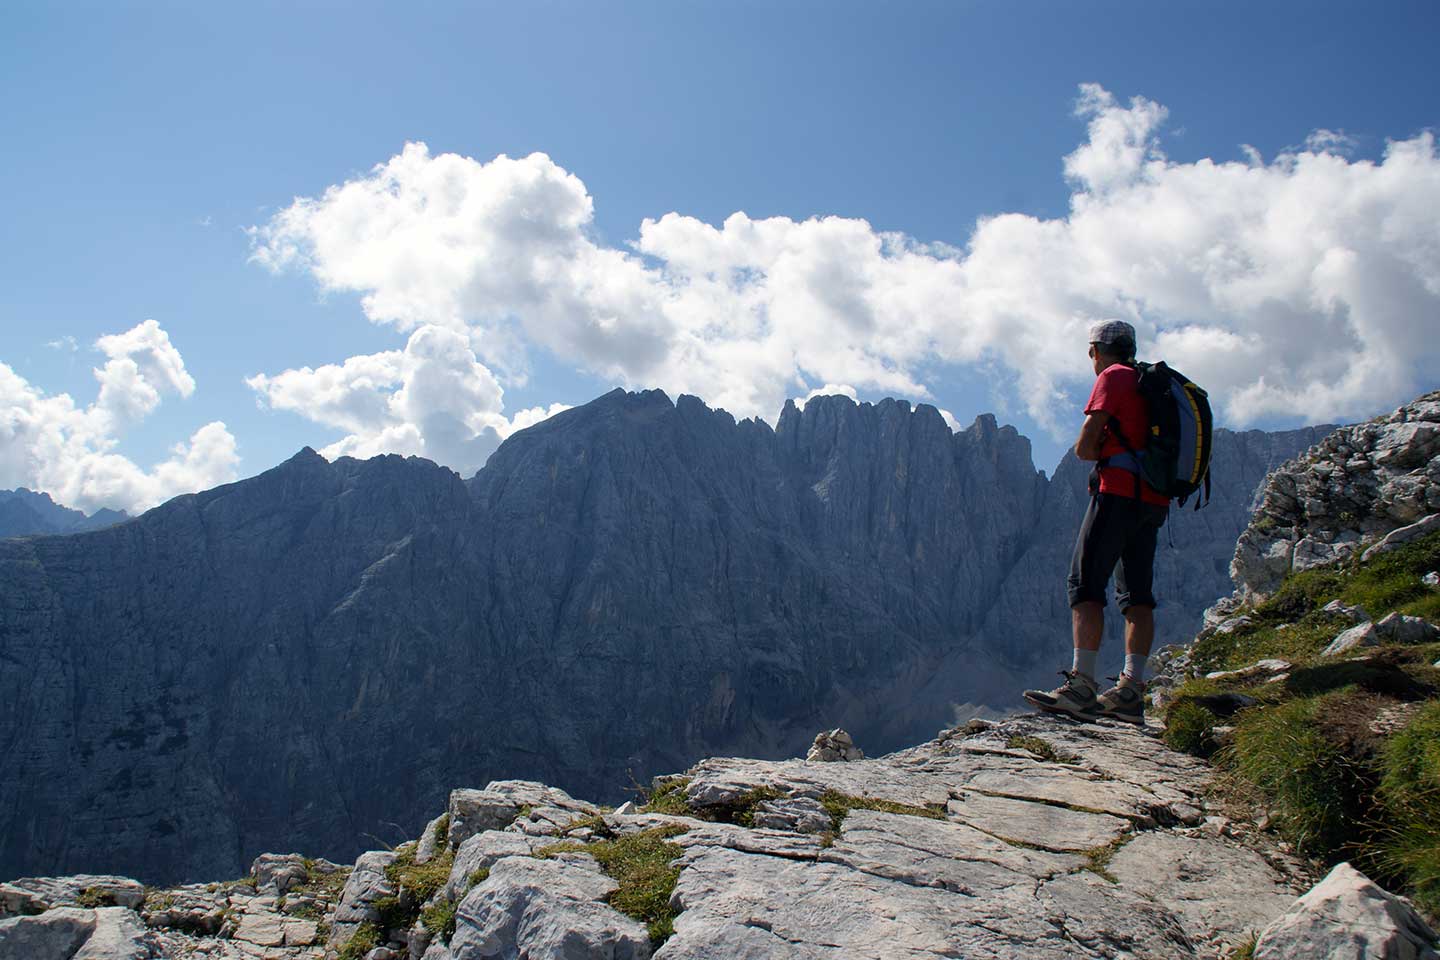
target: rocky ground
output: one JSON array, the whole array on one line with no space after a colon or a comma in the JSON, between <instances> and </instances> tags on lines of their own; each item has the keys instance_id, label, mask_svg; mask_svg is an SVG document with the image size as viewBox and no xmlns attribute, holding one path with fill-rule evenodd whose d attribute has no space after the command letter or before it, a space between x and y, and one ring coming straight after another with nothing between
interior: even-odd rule
<instances>
[{"instance_id":1,"label":"rocky ground","mask_svg":"<svg viewBox=\"0 0 1440 960\"><path fill-rule=\"evenodd\" d=\"M1282 918L1295 927L1292 907L1315 879L1282 845L1211 798L1209 765L1165 748L1153 729L1025 716L946 731L930 742L877 759L761 761L729 758L705 760L682 776L659 780L651 806L604 811L541 784L510 780L452 793L448 810L416 842L363 855L352 869L290 855L265 855L244 881L151 891L121 878L26 879L0 886L0 903L13 918L0 921L0 957L31 960L165 957L465 960L484 957L829 958L1222 958ZM608 853L654 839L669 867L638 878Z\"/></svg>"}]
</instances>

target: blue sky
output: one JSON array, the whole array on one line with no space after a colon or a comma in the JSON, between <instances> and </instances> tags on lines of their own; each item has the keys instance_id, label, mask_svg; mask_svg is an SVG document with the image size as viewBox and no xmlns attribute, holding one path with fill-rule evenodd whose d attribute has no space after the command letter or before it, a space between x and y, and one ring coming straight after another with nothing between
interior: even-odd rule
<instances>
[{"instance_id":1,"label":"blue sky","mask_svg":"<svg viewBox=\"0 0 1440 960\"><path fill-rule=\"evenodd\" d=\"M1387 141L1414 142L1438 122L1435 3L10 3L0 10L0 362L12 373L0 395L0 486L46 485L62 499L92 508L143 505L186 484L260 472L306 445L324 448L352 435L354 452L401 451L478 458L507 428L501 420L535 407L584 402L615 385L692 387L703 399L752 374L742 330L699 354L705 374L670 359L630 363L627 346L683 323L675 319L680 250L710 249L709 227L742 210L752 220L863 222L920 246L914 275L863 295L924 288L922 343L859 345L868 357L804 356L805 338L830 339L829 328L800 325L783 342L801 345L794 368L765 365L743 402L772 421L782 398L809 387L852 386L861 400L896 394L937 404L962 424L997 409L1036 442L1036 466L1050 470L1061 452L1086 384L1082 336L1073 371L995 325L1012 324L1047 346L1093 314L1137 310L1143 335L1169 333L1175 357L1199 356L1208 327L1191 296L1150 279L1108 282L1105 297L1086 287L1093 262L1040 298L1057 319L1042 331L1023 309L975 321L981 303L1026 296L1026 270L1047 273L1048 260L1031 235L1071 221L1076 193L1113 197L1112 170L1067 178L1064 159L1088 143L1112 162L1118 126L1138 137L1142 153L1162 157L1171 175L1128 183L1124 209L1163 222L1176 208L1157 195L1178 196L1216 164L1277 164L1270 194L1236 201L1237 235L1305 202L1364 219L1290 226L1292 233L1332 229L1339 239L1313 255L1316 275L1348 277L1304 290L1287 288L1285 240L1265 244L1276 290L1248 300L1232 288L1207 293L1237 351L1283 351L1333 324L1351 323L1381 369L1401 337L1436 332L1434 235L1423 223L1402 223L1418 259L1397 253L1395 217L1433 197L1433 153L1363 183L1361 165L1384 169ZM548 154L550 164L514 174L571 175L594 203L580 232L599 254L617 253L650 272L620 271L641 293L597 305L587 285L566 308L615 313L615 303L664 302L648 326L600 328L616 338L609 347L568 340L565 325L523 315L535 292L487 286L497 315L474 321L466 311L486 311L458 293L461 315L446 320L412 305L368 317L361 296L393 288L402 265L360 269L361 258L401 257L392 247L320 249L323 209L302 223L273 220L297 198L370 177L410 142L425 142L428 161L454 152L474 162L455 175L504 190L494 157ZM407 394L414 421L359 422L376 401L349 383L329 413L306 416L319 388L282 373L406 350L407 337L429 328L434 349L405 369L490 405L496 426L483 444L415 446L439 414L481 427L445 399ZM1298 354L1222 385L1247 400L1225 407L1228 423L1264 427L1371 414L1440 384L1431 356L1382 388L1333 389L1335 358ZM990 237L998 251L970 263L974 276L951 281L956 259L976 240L977 222L1003 213L1028 217L1031 240ZM1371 323L1362 294L1400 270L1416 327L1382 316ZM211 421L227 432L213 464L196 454L160 478L151 467ZM904 339L915 317L848 322L840 305L833 337ZM804 257L865 244L797 227L786 247ZM674 212L693 221L640 251L645 220ZM97 340L154 320L169 346L148 333L95 351ZM755 307L770 323L810 301L786 296ZM100 411L94 369L103 366L119 400ZM1113 218L1073 232L1066 250L1083 249ZM53 413L69 455L36 438ZM1013 262L1018 280L1000 292L976 292ZM1156 241L1141 234L1115 246L1144 260ZM1076 115L1084 83L1112 97ZM75 411L41 410L39 398L70 394ZM1226 244L1171 251L1176 265ZM739 309L749 298L707 300L705 310ZM1240 194L1231 176L1195 188ZM811 277L844 274L848 253ZM1370 230L1347 262L1345 236ZM301 251L281 264L256 249ZM493 259L467 261L477 271L508 269ZM29 434L12 426L28 402ZM493 347L510 327L519 346Z\"/></svg>"}]
</instances>

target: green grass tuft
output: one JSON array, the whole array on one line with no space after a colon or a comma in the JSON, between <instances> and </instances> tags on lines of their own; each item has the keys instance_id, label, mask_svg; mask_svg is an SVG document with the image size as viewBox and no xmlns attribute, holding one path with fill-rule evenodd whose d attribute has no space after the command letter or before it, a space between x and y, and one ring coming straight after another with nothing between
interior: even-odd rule
<instances>
[{"instance_id":1,"label":"green grass tuft","mask_svg":"<svg viewBox=\"0 0 1440 960\"><path fill-rule=\"evenodd\" d=\"M646 924L653 948L658 948L673 932L674 911L669 902L681 870L672 863L685 852L678 845L668 842L670 838L686 832L686 828L679 825L669 825L590 844L563 842L537 849L533 855L542 859L563 853L582 852L591 855L609 876L617 882L618 888L607 897L607 902L618 911Z\"/></svg>"},{"instance_id":2,"label":"green grass tuft","mask_svg":"<svg viewBox=\"0 0 1440 960\"><path fill-rule=\"evenodd\" d=\"M694 816L694 812L686 801L685 792L691 781L690 778L680 777L666 781L658 788L652 792L644 804L640 806L640 812L685 816Z\"/></svg>"},{"instance_id":3,"label":"green grass tuft","mask_svg":"<svg viewBox=\"0 0 1440 960\"><path fill-rule=\"evenodd\" d=\"M366 954L379 945L379 933L374 924L367 921L360 925L350 939L340 950L336 956L336 960L363 960Z\"/></svg>"},{"instance_id":4,"label":"green grass tuft","mask_svg":"<svg viewBox=\"0 0 1440 960\"><path fill-rule=\"evenodd\" d=\"M1227 759L1242 776L1256 785L1274 802L1277 829L1303 854L1327 859L1342 855L1354 838L1354 825L1364 813L1367 788L1363 770L1324 736L1321 727L1322 714L1346 696L1344 690L1318 697L1303 698L1261 710L1242 713Z\"/></svg>"},{"instance_id":5,"label":"green grass tuft","mask_svg":"<svg viewBox=\"0 0 1440 960\"><path fill-rule=\"evenodd\" d=\"M911 805L877 798L849 795L834 791L826 791L819 800L831 817L833 833L838 834L845 819L853 809L864 809L900 815L917 816L931 819L944 820L947 816L942 808Z\"/></svg>"},{"instance_id":6,"label":"green grass tuft","mask_svg":"<svg viewBox=\"0 0 1440 960\"><path fill-rule=\"evenodd\" d=\"M1072 755L1058 749L1040 737L1028 736L1012 736L1007 741L1007 748L1025 750L1047 761L1064 764L1072 764L1076 762L1076 758Z\"/></svg>"},{"instance_id":7,"label":"green grass tuft","mask_svg":"<svg viewBox=\"0 0 1440 960\"><path fill-rule=\"evenodd\" d=\"M1400 732L1385 745L1381 759L1382 777L1378 792L1385 825L1379 845L1378 861L1387 871L1407 878L1418 904L1432 915L1440 915L1440 701L1432 701Z\"/></svg>"}]
</instances>

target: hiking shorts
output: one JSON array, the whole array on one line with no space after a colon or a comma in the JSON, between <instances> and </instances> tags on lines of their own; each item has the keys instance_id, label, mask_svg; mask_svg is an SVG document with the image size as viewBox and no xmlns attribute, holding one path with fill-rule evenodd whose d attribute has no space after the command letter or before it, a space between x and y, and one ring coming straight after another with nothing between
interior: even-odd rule
<instances>
[{"instance_id":1,"label":"hiking shorts","mask_svg":"<svg viewBox=\"0 0 1440 960\"><path fill-rule=\"evenodd\" d=\"M1153 593L1153 568L1158 532L1168 516L1168 507L1113 494L1099 493L1092 497L1077 538L1067 579L1069 602L1072 607L1083 602L1105 603L1108 584L1118 562L1120 570L1116 575L1116 601L1122 612L1133 606L1154 608L1156 603Z\"/></svg>"}]
</instances>

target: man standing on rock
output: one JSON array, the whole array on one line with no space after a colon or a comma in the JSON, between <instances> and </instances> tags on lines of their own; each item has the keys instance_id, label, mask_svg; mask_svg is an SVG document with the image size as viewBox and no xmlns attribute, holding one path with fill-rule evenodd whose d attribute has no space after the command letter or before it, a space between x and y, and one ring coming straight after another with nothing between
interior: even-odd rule
<instances>
[{"instance_id":1,"label":"man standing on rock","mask_svg":"<svg viewBox=\"0 0 1440 960\"><path fill-rule=\"evenodd\" d=\"M1138 390L1135 329L1125 321L1107 320L1090 326L1089 353L1097 378L1085 410L1086 417L1074 449L1079 459L1097 462L1090 483L1092 496L1074 547L1068 581L1074 652L1072 670L1061 672L1066 682L1052 691L1025 690L1025 700L1045 711L1090 720L1102 716L1142 724L1145 669L1154 635L1153 563L1159 529L1167 517L1169 500L1142 481L1133 453L1143 449L1150 434L1148 407ZM1103 632L1107 585L1117 565L1116 600L1126 621L1126 663L1116 685L1096 696L1095 671Z\"/></svg>"}]
</instances>

